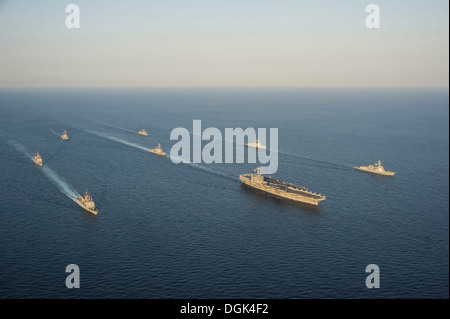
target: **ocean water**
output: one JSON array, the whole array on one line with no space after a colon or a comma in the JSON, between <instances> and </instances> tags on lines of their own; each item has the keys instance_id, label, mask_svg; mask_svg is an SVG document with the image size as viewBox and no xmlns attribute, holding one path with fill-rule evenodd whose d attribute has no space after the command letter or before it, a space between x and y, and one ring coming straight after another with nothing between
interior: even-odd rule
<instances>
[{"instance_id":1,"label":"ocean water","mask_svg":"<svg viewBox=\"0 0 450 319\"><path fill-rule=\"evenodd\" d=\"M0 298L449 298L449 114L447 89L281 89L1 89L0 95ZM254 171L255 164L173 164L169 157L161 158L146 151L160 142L167 153L175 142L170 140L170 132L178 126L192 130L193 119L201 119L203 128L263 127L279 129L279 168L273 177L300 185L327 196L317 209L270 197L241 185L238 175ZM354 170L353 166L374 164L379 158L386 169L396 171L395 177L381 177ZM89 189L99 210L98 217L83 211L72 199ZM65 285L67 264L77 264L80 269L80 289L68 289ZM365 284L367 264L377 264L380 269L380 289L368 289ZM37 150L43 155L44 168L37 168L30 159ZM58 138L65 128L70 138L67 143ZM143 127L149 132L149 138L135 134Z\"/></svg>"}]
</instances>

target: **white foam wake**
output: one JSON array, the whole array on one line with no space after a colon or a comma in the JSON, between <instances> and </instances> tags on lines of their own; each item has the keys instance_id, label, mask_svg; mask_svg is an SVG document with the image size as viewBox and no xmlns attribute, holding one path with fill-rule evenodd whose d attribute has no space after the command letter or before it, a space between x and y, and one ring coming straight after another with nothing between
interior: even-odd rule
<instances>
[{"instance_id":1,"label":"white foam wake","mask_svg":"<svg viewBox=\"0 0 450 319\"><path fill-rule=\"evenodd\" d=\"M62 133L60 134L56 133L55 131L51 129L50 131L52 131L50 132L59 137L60 137Z\"/></svg>"},{"instance_id":2,"label":"white foam wake","mask_svg":"<svg viewBox=\"0 0 450 319\"><path fill-rule=\"evenodd\" d=\"M101 122L98 122L99 124L114 128L115 128L125 131L133 133L138 133L135 131L133 131L129 129L119 126L105 123Z\"/></svg>"},{"instance_id":3,"label":"white foam wake","mask_svg":"<svg viewBox=\"0 0 450 319\"><path fill-rule=\"evenodd\" d=\"M73 187L54 172L51 168L44 164L42 170L45 176L56 186L60 189L60 191L73 200L81 196Z\"/></svg>"},{"instance_id":4,"label":"white foam wake","mask_svg":"<svg viewBox=\"0 0 450 319\"><path fill-rule=\"evenodd\" d=\"M174 155L169 155L169 158L173 163L175 159L179 164L177 165L181 165L185 164L198 169L201 170L205 171L212 174L224 177L230 179L234 180L235 179L234 177L227 174L213 169L206 166L195 163L190 162L186 163L181 162L181 157Z\"/></svg>"},{"instance_id":5,"label":"white foam wake","mask_svg":"<svg viewBox=\"0 0 450 319\"><path fill-rule=\"evenodd\" d=\"M120 138L115 137L104 133L93 130L85 130L89 133L97 135L97 136L112 140L122 144L130 146L135 148L140 149L144 151L148 151L150 149L141 145L124 140Z\"/></svg>"},{"instance_id":6,"label":"white foam wake","mask_svg":"<svg viewBox=\"0 0 450 319\"><path fill-rule=\"evenodd\" d=\"M60 177L51 169L44 162L44 166L42 168L43 173L52 183L60 189L60 191L73 200L81 196L72 186ZM8 143L14 147L17 150L23 153L31 159L33 157L23 145L13 140L9 140Z\"/></svg>"},{"instance_id":7,"label":"white foam wake","mask_svg":"<svg viewBox=\"0 0 450 319\"><path fill-rule=\"evenodd\" d=\"M8 140L8 143L12 146L17 150L21 152L31 159L33 158L33 157L26 149L23 145L17 142L12 140Z\"/></svg>"},{"instance_id":8,"label":"white foam wake","mask_svg":"<svg viewBox=\"0 0 450 319\"><path fill-rule=\"evenodd\" d=\"M353 167L341 164L328 161L324 160L320 160L312 158L306 157L300 155L287 152L278 150L279 155L280 154L283 154L296 158L304 159L310 161L322 164L326 164L341 168L352 169Z\"/></svg>"},{"instance_id":9,"label":"white foam wake","mask_svg":"<svg viewBox=\"0 0 450 319\"><path fill-rule=\"evenodd\" d=\"M147 152L149 149L145 147L138 144L134 143L106 134L105 133L93 130L85 130L86 132L120 143L139 149L140 149ZM231 179L235 179L231 176L226 174L212 169L196 163L188 162L190 163L185 163L190 166L207 172L213 174ZM177 156L169 156L169 159L181 159Z\"/></svg>"}]
</instances>

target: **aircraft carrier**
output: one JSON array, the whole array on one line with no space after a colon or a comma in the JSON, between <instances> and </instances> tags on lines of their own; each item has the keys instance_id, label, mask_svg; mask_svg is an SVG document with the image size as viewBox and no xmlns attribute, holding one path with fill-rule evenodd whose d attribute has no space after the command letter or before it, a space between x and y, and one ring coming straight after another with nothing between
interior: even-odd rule
<instances>
[{"instance_id":1,"label":"aircraft carrier","mask_svg":"<svg viewBox=\"0 0 450 319\"><path fill-rule=\"evenodd\" d=\"M241 182L249 186L270 194L274 195L277 197L283 198L316 206L322 201L327 198L323 195L310 192L307 188L298 186L293 184L277 180L273 178L260 175L260 171L258 167L257 169L253 170L257 173L253 174L244 174L239 176Z\"/></svg>"}]
</instances>

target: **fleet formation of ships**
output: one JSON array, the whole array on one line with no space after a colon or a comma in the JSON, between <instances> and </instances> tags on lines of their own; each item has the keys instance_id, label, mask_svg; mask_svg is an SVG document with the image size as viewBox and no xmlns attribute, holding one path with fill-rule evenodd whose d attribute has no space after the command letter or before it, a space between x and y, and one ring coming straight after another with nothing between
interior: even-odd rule
<instances>
[{"instance_id":1,"label":"fleet formation of ships","mask_svg":"<svg viewBox=\"0 0 450 319\"><path fill-rule=\"evenodd\" d=\"M280 198L283 198L311 205L316 206L327 197L310 191L306 188L261 175L259 168L255 168L254 173L240 175L239 178L243 184ZM393 176L396 172L386 171L382 165L380 160L373 165L365 166L356 166L355 169L378 175L389 176ZM96 215L98 211L90 194L86 190L85 194L75 199L75 202L84 209ZM161 144L159 144L153 149L149 149L150 152L160 156L165 156L166 154L162 149ZM244 144L248 147L253 147L259 149L267 149L258 139L255 142ZM32 159L35 164L42 167L44 163L38 151ZM69 138L66 131L60 136L62 140L68 141ZM143 136L149 136L149 134L143 129L137 133Z\"/></svg>"}]
</instances>

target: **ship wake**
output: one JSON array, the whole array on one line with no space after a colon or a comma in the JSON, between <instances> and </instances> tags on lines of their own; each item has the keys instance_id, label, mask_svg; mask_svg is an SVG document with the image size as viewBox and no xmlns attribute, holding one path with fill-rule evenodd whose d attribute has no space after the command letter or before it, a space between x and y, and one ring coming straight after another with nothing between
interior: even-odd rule
<instances>
[{"instance_id":1,"label":"ship wake","mask_svg":"<svg viewBox=\"0 0 450 319\"><path fill-rule=\"evenodd\" d=\"M237 179L234 176L226 174L227 173L220 172L211 168L195 163L190 162L188 163L181 163L180 160L181 162L181 157L174 155L169 155L170 160L171 159L172 163L175 159L180 162L180 164L184 164L189 165L189 166L206 172L211 174L223 177L228 179L235 180Z\"/></svg>"},{"instance_id":2,"label":"ship wake","mask_svg":"<svg viewBox=\"0 0 450 319\"><path fill-rule=\"evenodd\" d=\"M81 196L72 186L56 174L45 162L43 168L42 166L42 171L47 178L56 186L57 186L59 190L71 199L75 200L76 198ZM8 140L8 143L12 146L17 150L21 152L31 159L34 158L23 145L17 142L12 140Z\"/></svg>"},{"instance_id":3,"label":"ship wake","mask_svg":"<svg viewBox=\"0 0 450 319\"><path fill-rule=\"evenodd\" d=\"M149 149L141 145L131 142L127 141L123 139L112 136L98 131L92 130L86 130L86 132L96 135L100 137L108 139L122 144L136 148L144 151L148 151Z\"/></svg>"},{"instance_id":4,"label":"ship wake","mask_svg":"<svg viewBox=\"0 0 450 319\"><path fill-rule=\"evenodd\" d=\"M98 136L104 138L132 147L148 152L149 148L143 146L132 142L106 134L105 133L94 130L84 130L87 132ZM235 180L235 177L226 174L202 165L200 165L196 163L188 162L190 163L185 163L191 167L219 176L230 179ZM181 159L177 156L170 155L165 158L173 159Z\"/></svg>"},{"instance_id":5,"label":"ship wake","mask_svg":"<svg viewBox=\"0 0 450 319\"><path fill-rule=\"evenodd\" d=\"M51 169L47 166L49 165L44 165L42 169L42 170L44 174L54 185L58 187L59 190L71 199L74 200L79 197L81 196L71 185L59 176Z\"/></svg>"},{"instance_id":6,"label":"ship wake","mask_svg":"<svg viewBox=\"0 0 450 319\"><path fill-rule=\"evenodd\" d=\"M124 139L119 138L106 134L105 133L93 130L86 130L86 132L96 135L100 137L104 138L123 144L148 152L148 148L138 144L124 140ZM226 178L235 180L235 178L231 176L221 172L212 169L195 163L185 163L190 166L218 176L221 176ZM174 158L179 158L176 156L171 156L173 155L167 157L171 159Z\"/></svg>"},{"instance_id":7,"label":"ship wake","mask_svg":"<svg viewBox=\"0 0 450 319\"><path fill-rule=\"evenodd\" d=\"M120 126L109 124L101 122L96 121L99 123L99 124L113 128L114 128L124 131L133 133L137 133L137 132Z\"/></svg>"},{"instance_id":8,"label":"ship wake","mask_svg":"<svg viewBox=\"0 0 450 319\"><path fill-rule=\"evenodd\" d=\"M12 140L8 140L8 143L12 146L17 150L21 152L27 156L28 158L32 159L33 157L23 145L17 142Z\"/></svg>"},{"instance_id":9,"label":"ship wake","mask_svg":"<svg viewBox=\"0 0 450 319\"><path fill-rule=\"evenodd\" d=\"M278 151L279 154L284 154L289 156L289 157L301 159L311 162L309 165L319 166L324 168L328 168L342 170L353 170L353 168L349 166L344 165L328 161L320 160L312 158L310 158L287 152L283 151Z\"/></svg>"},{"instance_id":10,"label":"ship wake","mask_svg":"<svg viewBox=\"0 0 450 319\"><path fill-rule=\"evenodd\" d=\"M57 133L52 129L51 130L50 129L51 133L59 137L62 135Z\"/></svg>"}]
</instances>

